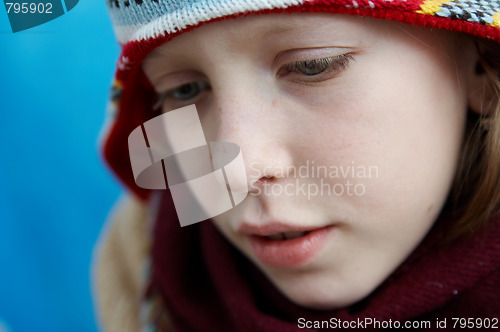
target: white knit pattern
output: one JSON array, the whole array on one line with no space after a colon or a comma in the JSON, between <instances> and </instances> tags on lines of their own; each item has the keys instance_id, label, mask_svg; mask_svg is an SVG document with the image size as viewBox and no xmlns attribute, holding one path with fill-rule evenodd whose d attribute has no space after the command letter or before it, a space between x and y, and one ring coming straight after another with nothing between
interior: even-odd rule
<instances>
[{"instance_id":1,"label":"white knit pattern","mask_svg":"<svg viewBox=\"0 0 500 332\"><path fill-rule=\"evenodd\" d=\"M115 30L115 34L120 44L124 44L130 41L139 41L157 37L179 31L202 22L225 16L252 11L279 8L285 8L296 5L300 5L308 0L222 0L216 1L212 0L190 1L163 1L160 3L156 3L150 0L144 0L143 4L137 4L131 1L126 8L122 3L120 7L110 8L110 13Z\"/></svg>"}]
</instances>

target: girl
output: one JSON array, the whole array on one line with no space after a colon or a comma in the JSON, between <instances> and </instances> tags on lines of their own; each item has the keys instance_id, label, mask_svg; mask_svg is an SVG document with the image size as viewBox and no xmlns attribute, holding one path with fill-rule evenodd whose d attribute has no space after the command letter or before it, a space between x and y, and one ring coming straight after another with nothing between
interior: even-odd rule
<instances>
[{"instance_id":1,"label":"girl","mask_svg":"<svg viewBox=\"0 0 500 332\"><path fill-rule=\"evenodd\" d=\"M302 329L419 327L454 328L471 318L469 327L498 326L500 267L499 217L500 199L500 128L498 43L500 39L500 1L277 1L109 1L109 8L119 42L123 45L114 87L113 104L117 111L103 148L109 165L132 192L117 209L111 227L102 240L97 269L97 291L103 324L108 331L137 331L145 327L160 331L293 331ZM195 103L207 141L226 141L238 144L244 157L249 195L242 204L209 220L181 229L169 191L149 192L134 185L126 139L132 130L158 115Z\"/></svg>"}]
</instances>

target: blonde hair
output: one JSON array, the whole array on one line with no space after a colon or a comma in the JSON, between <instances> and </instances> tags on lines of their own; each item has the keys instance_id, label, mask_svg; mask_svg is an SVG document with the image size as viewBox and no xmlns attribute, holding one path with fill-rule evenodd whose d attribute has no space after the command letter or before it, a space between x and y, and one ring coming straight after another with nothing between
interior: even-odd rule
<instances>
[{"instance_id":1,"label":"blonde hair","mask_svg":"<svg viewBox=\"0 0 500 332\"><path fill-rule=\"evenodd\" d=\"M480 63L477 70L486 74L491 86L484 88L493 90L492 101L485 100L481 116L469 110L467 126L463 150L457 173L448 204L447 209L452 211L453 215L458 217L447 240L454 241L469 236L481 228L491 216L500 211L500 44L478 39L477 44L480 56Z\"/></svg>"}]
</instances>

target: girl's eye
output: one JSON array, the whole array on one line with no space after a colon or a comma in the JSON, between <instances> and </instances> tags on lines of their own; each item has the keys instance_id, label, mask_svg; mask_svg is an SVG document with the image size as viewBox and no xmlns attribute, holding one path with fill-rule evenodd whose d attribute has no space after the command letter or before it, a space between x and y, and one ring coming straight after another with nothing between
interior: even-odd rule
<instances>
[{"instance_id":1,"label":"girl's eye","mask_svg":"<svg viewBox=\"0 0 500 332\"><path fill-rule=\"evenodd\" d=\"M207 83L203 81L197 81L195 82L191 82L180 86L176 88L169 91L171 93L171 97L172 97L179 100L185 101L196 97L203 89L207 87Z\"/></svg>"},{"instance_id":2,"label":"girl's eye","mask_svg":"<svg viewBox=\"0 0 500 332\"><path fill-rule=\"evenodd\" d=\"M333 75L337 73L342 70L347 69L349 63L353 58L352 54L348 53L340 55L331 57L317 59L293 62L286 65L280 70L279 75L282 76L292 73L302 75L313 78L324 78L323 76L330 74Z\"/></svg>"},{"instance_id":3,"label":"girl's eye","mask_svg":"<svg viewBox=\"0 0 500 332\"><path fill-rule=\"evenodd\" d=\"M196 98L202 93L209 88L208 82L204 81L196 81L187 83L167 91L161 94L158 101L155 106L154 109L160 108L165 102L169 102L173 106L180 106L186 104L186 102L193 103Z\"/></svg>"}]
</instances>

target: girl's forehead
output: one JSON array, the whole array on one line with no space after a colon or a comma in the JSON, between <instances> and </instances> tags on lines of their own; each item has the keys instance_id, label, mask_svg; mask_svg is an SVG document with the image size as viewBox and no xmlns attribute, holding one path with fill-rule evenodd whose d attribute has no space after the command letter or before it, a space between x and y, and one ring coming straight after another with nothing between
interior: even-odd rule
<instances>
[{"instance_id":1,"label":"girl's forehead","mask_svg":"<svg viewBox=\"0 0 500 332\"><path fill-rule=\"evenodd\" d=\"M376 30L390 28L395 29L402 24L391 22L339 14L317 13L294 13L292 14L280 14L258 15L249 16L209 23L184 33L157 49L152 53L161 53L173 51L180 47L184 48L203 41L208 43L219 40L229 40L235 45L239 42L245 45L260 44L272 41L271 43L306 40L313 42L323 40L327 35L330 40L347 43L363 37L367 37Z\"/></svg>"},{"instance_id":2,"label":"girl's forehead","mask_svg":"<svg viewBox=\"0 0 500 332\"><path fill-rule=\"evenodd\" d=\"M209 23L179 35L151 52L146 60L145 67L152 61L168 58L188 59L189 55L198 56L205 54L222 53L219 51L236 52L241 55L250 53L259 54L289 49L333 47L344 48L358 48L368 45L378 47L383 43L406 42L409 38L421 40L423 46L437 39L442 40L443 35L450 35L454 33L441 30L433 30L401 23L364 17L339 14L319 13L294 13L285 14L253 15Z\"/></svg>"}]
</instances>

